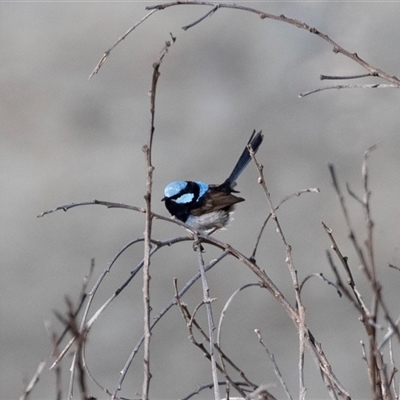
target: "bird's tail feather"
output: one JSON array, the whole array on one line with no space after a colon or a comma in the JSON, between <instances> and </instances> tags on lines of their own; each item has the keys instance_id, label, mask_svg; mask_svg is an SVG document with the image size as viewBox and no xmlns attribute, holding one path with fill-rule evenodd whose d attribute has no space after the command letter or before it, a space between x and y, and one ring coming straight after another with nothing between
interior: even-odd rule
<instances>
[{"instance_id":1,"label":"bird's tail feather","mask_svg":"<svg viewBox=\"0 0 400 400\"><path fill-rule=\"evenodd\" d=\"M248 142L246 147L243 151L239 159L229 177L223 184L228 184L232 190L235 185L237 180L240 175L244 170L251 160L251 156L248 147L249 145L255 153L256 153L263 140L262 130L258 132L258 133L254 130Z\"/></svg>"}]
</instances>

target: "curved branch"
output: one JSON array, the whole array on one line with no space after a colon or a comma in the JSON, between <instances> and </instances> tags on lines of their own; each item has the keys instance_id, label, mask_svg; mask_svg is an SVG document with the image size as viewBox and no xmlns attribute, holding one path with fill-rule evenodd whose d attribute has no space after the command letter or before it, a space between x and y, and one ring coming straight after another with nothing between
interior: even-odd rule
<instances>
[{"instance_id":1,"label":"curved branch","mask_svg":"<svg viewBox=\"0 0 400 400\"><path fill-rule=\"evenodd\" d=\"M341 46L333 40L327 35L314 28L302 21L295 19L289 18L283 15L276 15L264 12L250 7L229 3L200 2L193 0L188 0L183 3L179 1L145 7L148 10L162 10L169 7L181 5L204 5L214 7L213 12L215 12L219 9L225 8L241 10L257 14L262 19L271 19L287 23L301 29L303 29L319 37L330 44L332 46L332 50L335 54L339 53L355 62L368 71L369 75L379 77L388 82L393 83L396 87L400 88L400 79L395 76L392 76L380 69L372 65L360 57L359 57L357 53L352 53ZM198 22L200 22L205 18L201 18ZM190 27L195 25L187 25Z\"/></svg>"}]
</instances>

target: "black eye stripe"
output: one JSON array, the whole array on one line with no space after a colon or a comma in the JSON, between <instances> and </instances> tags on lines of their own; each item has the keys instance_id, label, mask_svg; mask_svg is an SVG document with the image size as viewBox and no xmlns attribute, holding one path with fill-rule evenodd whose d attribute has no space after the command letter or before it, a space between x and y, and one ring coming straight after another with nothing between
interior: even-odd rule
<instances>
[{"instance_id":1,"label":"black eye stripe","mask_svg":"<svg viewBox=\"0 0 400 400\"><path fill-rule=\"evenodd\" d=\"M188 181L187 180L187 184L185 188L173 196L170 197L170 199L182 204L192 202L197 202L199 197L200 192L200 188L198 184L196 182Z\"/></svg>"}]
</instances>

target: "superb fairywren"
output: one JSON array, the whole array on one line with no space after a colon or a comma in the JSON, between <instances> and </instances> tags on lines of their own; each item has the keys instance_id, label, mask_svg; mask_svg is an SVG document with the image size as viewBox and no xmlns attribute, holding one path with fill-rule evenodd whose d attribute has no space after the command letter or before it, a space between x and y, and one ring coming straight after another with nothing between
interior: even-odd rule
<instances>
[{"instance_id":1,"label":"superb fairywren","mask_svg":"<svg viewBox=\"0 0 400 400\"><path fill-rule=\"evenodd\" d=\"M202 232L209 233L227 226L230 221L234 208L234 204L246 200L231 193L239 193L233 189L235 188L237 179L252 159L247 146L250 146L255 154L263 140L262 130L256 134L254 131L233 170L229 177L221 185L208 184L201 181L176 181L167 185L164 190L164 196L165 205L171 215L182 221L195 230Z\"/></svg>"}]
</instances>

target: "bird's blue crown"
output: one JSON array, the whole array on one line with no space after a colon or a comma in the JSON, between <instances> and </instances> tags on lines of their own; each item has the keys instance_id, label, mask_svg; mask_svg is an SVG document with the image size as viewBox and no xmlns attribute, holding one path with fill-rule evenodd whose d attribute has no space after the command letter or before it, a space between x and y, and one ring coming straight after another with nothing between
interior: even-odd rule
<instances>
[{"instance_id":1,"label":"bird's blue crown","mask_svg":"<svg viewBox=\"0 0 400 400\"><path fill-rule=\"evenodd\" d=\"M200 198L206 193L209 188L209 185L201 181L194 182L199 188L199 193L196 199L194 199L195 195L194 191L189 191L189 181L176 181L170 183L166 186L164 190L164 194L165 198L170 199L174 199L175 202L179 204L184 204L192 202L193 200L197 201Z\"/></svg>"}]
</instances>

